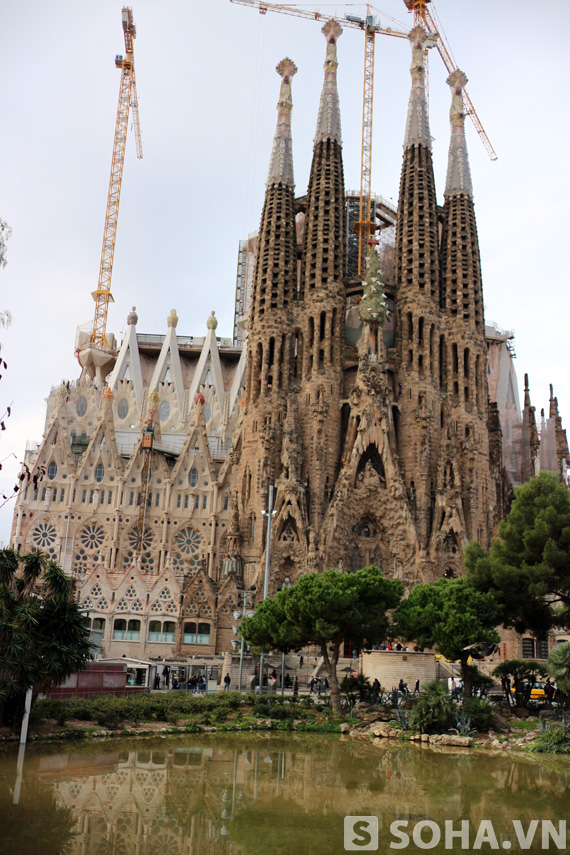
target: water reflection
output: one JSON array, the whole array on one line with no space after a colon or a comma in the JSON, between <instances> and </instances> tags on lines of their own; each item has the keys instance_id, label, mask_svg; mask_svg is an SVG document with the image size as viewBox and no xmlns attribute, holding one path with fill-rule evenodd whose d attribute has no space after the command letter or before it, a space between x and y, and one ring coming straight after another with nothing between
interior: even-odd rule
<instances>
[{"instance_id":1,"label":"water reflection","mask_svg":"<svg viewBox=\"0 0 570 855\"><path fill-rule=\"evenodd\" d=\"M6 751L0 757L0 852L5 853L68 853L75 855L262 855L296 852L319 855L342 852L344 816L352 814L379 816L381 851L389 851L390 825L395 819L409 820L410 825L427 818L443 826L445 819L469 819L474 834L480 821L491 819L500 843L513 838L512 820L550 819L556 821L567 818L570 789L570 763L564 759L516 758L465 753L401 745L377 747L343 741L336 737L303 736L226 738L219 736L122 742L76 748L72 752L29 746L19 806L11 806L16 770L16 752ZM433 852L462 851L445 849L442 842ZM408 852L421 851L412 844Z\"/></svg>"}]
</instances>

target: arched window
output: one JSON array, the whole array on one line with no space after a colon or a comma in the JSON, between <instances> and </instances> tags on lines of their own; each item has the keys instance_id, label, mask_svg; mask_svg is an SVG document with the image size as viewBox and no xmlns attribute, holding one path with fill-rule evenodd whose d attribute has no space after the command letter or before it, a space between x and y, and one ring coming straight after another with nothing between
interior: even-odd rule
<instances>
[{"instance_id":1,"label":"arched window","mask_svg":"<svg viewBox=\"0 0 570 855\"><path fill-rule=\"evenodd\" d=\"M157 642L161 641L161 622L154 620L149 622L148 637L148 642Z\"/></svg>"},{"instance_id":2,"label":"arched window","mask_svg":"<svg viewBox=\"0 0 570 855\"><path fill-rule=\"evenodd\" d=\"M140 640L140 630L141 624L140 620L132 619L128 621L127 630L126 636L127 640L134 641Z\"/></svg>"},{"instance_id":3,"label":"arched window","mask_svg":"<svg viewBox=\"0 0 570 855\"><path fill-rule=\"evenodd\" d=\"M85 415L87 408L87 402L85 396L80 396L77 401L76 408L76 412L79 417Z\"/></svg>"},{"instance_id":4,"label":"arched window","mask_svg":"<svg viewBox=\"0 0 570 855\"><path fill-rule=\"evenodd\" d=\"M115 619L113 627L113 640L125 640L126 635L126 631L127 625L126 620L122 619Z\"/></svg>"},{"instance_id":5,"label":"arched window","mask_svg":"<svg viewBox=\"0 0 570 855\"><path fill-rule=\"evenodd\" d=\"M57 471L57 465L55 461L51 461L48 467L47 472L48 479L52 480L56 477Z\"/></svg>"},{"instance_id":6,"label":"arched window","mask_svg":"<svg viewBox=\"0 0 570 855\"><path fill-rule=\"evenodd\" d=\"M183 643L197 643L196 623L192 622L184 622L183 639Z\"/></svg>"},{"instance_id":7,"label":"arched window","mask_svg":"<svg viewBox=\"0 0 570 855\"><path fill-rule=\"evenodd\" d=\"M196 468L192 468L189 473L189 483L191 487L195 487L197 485L199 478L199 474L197 469Z\"/></svg>"},{"instance_id":8,"label":"arched window","mask_svg":"<svg viewBox=\"0 0 570 855\"><path fill-rule=\"evenodd\" d=\"M94 618L92 621L92 629L100 631L104 633L106 624L106 620L103 618Z\"/></svg>"},{"instance_id":9,"label":"arched window","mask_svg":"<svg viewBox=\"0 0 570 855\"><path fill-rule=\"evenodd\" d=\"M99 462L95 468L94 478L97 483L101 483L103 481L105 470L103 464Z\"/></svg>"},{"instance_id":10,"label":"arched window","mask_svg":"<svg viewBox=\"0 0 570 855\"><path fill-rule=\"evenodd\" d=\"M159 406L159 415L160 421L165 421L169 418L170 412L170 403L167 401L162 401Z\"/></svg>"},{"instance_id":11,"label":"arched window","mask_svg":"<svg viewBox=\"0 0 570 855\"><path fill-rule=\"evenodd\" d=\"M210 624L206 623L199 623L198 626L197 644L210 644Z\"/></svg>"},{"instance_id":12,"label":"arched window","mask_svg":"<svg viewBox=\"0 0 570 855\"><path fill-rule=\"evenodd\" d=\"M119 419L125 419L128 415L129 408L128 401L124 398L119 401L117 411Z\"/></svg>"},{"instance_id":13,"label":"arched window","mask_svg":"<svg viewBox=\"0 0 570 855\"><path fill-rule=\"evenodd\" d=\"M175 635L175 623L171 621L165 621L163 625L162 634L162 642L168 642L173 643Z\"/></svg>"}]
</instances>

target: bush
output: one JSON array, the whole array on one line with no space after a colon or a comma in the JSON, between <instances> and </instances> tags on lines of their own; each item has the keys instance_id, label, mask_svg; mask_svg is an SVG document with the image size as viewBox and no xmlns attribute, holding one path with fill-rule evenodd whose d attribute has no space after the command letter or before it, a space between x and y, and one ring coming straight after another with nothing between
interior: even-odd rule
<instances>
[{"instance_id":1,"label":"bush","mask_svg":"<svg viewBox=\"0 0 570 855\"><path fill-rule=\"evenodd\" d=\"M454 704L449 695L446 685L438 681L434 681L426 684L424 688L425 694L416 703L409 716L410 726L421 733L445 733L452 724L454 717Z\"/></svg>"},{"instance_id":2,"label":"bush","mask_svg":"<svg viewBox=\"0 0 570 855\"><path fill-rule=\"evenodd\" d=\"M471 721L471 726L478 731L488 731L493 724L494 712L492 705L488 702L479 698L471 698L464 703L463 707L464 711Z\"/></svg>"},{"instance_id":3,"label":"bush","mask_svg":"<svg viewBox=\"0 0 570 855\"><path fill-rule=\"evenodd\" d=\"M570 730L563 726L555 726L540 734L529 746L529 751L537 753L553 753L570 754Z\"/></svg>"}]
</instances>

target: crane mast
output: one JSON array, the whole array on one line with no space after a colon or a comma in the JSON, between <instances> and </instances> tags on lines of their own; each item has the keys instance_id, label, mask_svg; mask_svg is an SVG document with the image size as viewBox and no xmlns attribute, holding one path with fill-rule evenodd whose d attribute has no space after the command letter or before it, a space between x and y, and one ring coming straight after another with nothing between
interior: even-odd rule
<instances>
[{"instance_id":1,"label":"crane mast","mask_svg":"<svg viewBox=\"0 0 570 855\"><path fill-rule=\"evenodd\" d=\"M95 304L93 325L90 339L91 345L109 350L106 334L108 308L113 299L111 292L111 283L125 153L129 114L132 111L137 157L143 157L134 64L133 40L136 36L136 28L130 7L122 7L122 23L125 47L125 56L115 56L115 66L121 69L121 74L110 177L108 191L104 231L97 289L92 294Z\"/></svg>"}]
</instances>

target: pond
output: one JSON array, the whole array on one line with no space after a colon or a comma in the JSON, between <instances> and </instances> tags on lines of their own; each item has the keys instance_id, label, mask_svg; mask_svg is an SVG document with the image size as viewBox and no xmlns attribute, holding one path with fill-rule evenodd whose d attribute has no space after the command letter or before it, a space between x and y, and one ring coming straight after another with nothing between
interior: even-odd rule
<instances>
[{"instance_id":1,"label":"pond","mask_svg":"<svg viewBox=\"0 0 570 855\"><path fill-rule=\"evenodd\" d=\"M17 781L17 746L5 746L0 752L0 854L7 855L245 855L337 855L346 851L466 852L508 849L512 852L568 851L563 821L570 818L570 758L489 753L398 743L372 745L333 735L222 735L218 734L66 745L28 745L21 783Z\"/></svg>"}]
</instances>

